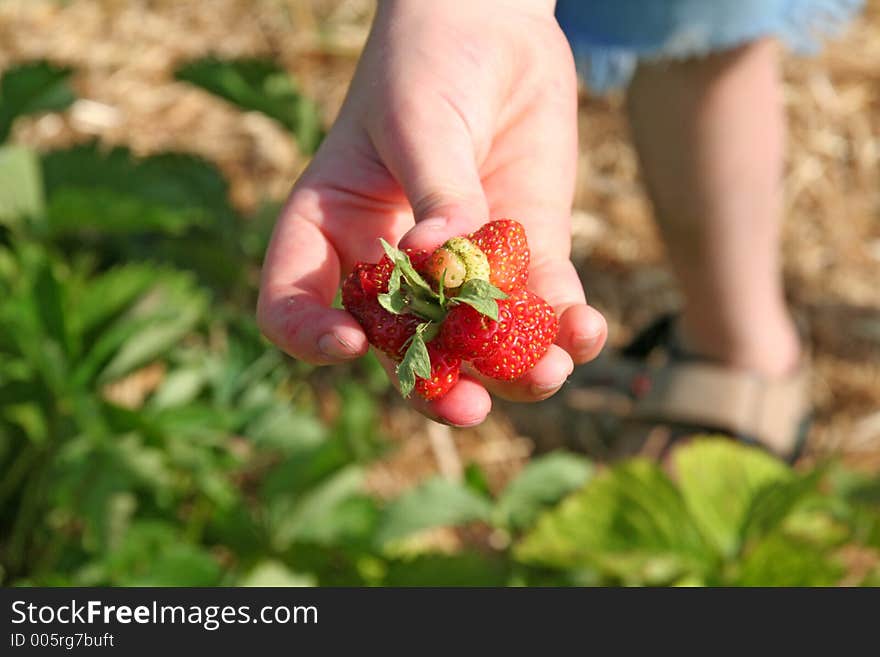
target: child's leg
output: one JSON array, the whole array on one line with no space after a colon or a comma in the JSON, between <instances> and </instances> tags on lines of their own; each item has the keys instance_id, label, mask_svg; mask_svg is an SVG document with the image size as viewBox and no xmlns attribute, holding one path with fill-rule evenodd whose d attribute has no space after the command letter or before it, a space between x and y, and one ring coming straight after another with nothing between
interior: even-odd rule
<instances>
[{"instance_id":1,"label":"child's leg","mask_svg":"<svg viewBox=\"0 0 880 657\"><path fill-rule=\"evenodd\" d=\"M695 351L738 367L773 375L787 373L800 357L797 335L784 303L779 260L785 125L775 43L765 39L726 53L686 61L645 64L640 67L629 90L629 112L647 186L655 206L656 216L686 300L681 326L685 343Z\"/></svg>"}]
</instances>

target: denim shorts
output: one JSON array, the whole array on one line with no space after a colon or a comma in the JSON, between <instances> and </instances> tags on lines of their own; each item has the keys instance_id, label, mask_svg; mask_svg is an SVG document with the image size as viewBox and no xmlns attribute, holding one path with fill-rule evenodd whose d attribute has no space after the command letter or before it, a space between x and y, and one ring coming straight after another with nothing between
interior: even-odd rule
<instances>
[{"instance_id":1,"label":"denim shorts","mask_svg":"<svg viewBox=\"0 0 880 657\"><path fill-rule=\"evenodd\" d=\"M627 84L640 59L686 58L731 48L761 37L775 36L796 52L809 53L817 50L822 37L832 35L849 21L862 8L863 0L557 0L556 16L571 44L579 69L591 89L600 92Z\"/></svg>"}]
</instances>

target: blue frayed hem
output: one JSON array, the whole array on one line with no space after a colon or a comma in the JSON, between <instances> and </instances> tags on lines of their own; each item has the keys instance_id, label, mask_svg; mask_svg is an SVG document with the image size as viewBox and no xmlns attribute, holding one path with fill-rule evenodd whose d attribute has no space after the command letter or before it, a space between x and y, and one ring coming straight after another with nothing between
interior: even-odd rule
<instances>
[{"instance_id":1,"label":"blue frayed hem","mask_svg":"<svg viewBox=\"0 0 880 657\"><path fill-rule=\"evenodd\" d=\"M775 37L799 54L813 54L819 50L823 40L838 35L864 6L863 0L790 0L786 11L757 23L734 37L714 40L709 44L699 38L691 39L678 37L658 48L616 47L594 45L576 39L572 41L572 47L579 70L591 91L601 93L627 85L641 60L656 61L667 59L685 59L734 48L764 37Z\"/></svg>"}]
</instances>

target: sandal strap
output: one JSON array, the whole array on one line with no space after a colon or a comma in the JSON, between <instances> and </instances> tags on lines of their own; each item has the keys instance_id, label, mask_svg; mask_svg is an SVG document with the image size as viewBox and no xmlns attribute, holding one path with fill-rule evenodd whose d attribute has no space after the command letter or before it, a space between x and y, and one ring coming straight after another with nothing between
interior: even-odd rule
<instances>
[{"instance_id":1,"label":"sandal strap","mask_svg":"<svg viewBox=\"0 0 880 657\"><path fill-rule=\"evenodd\" d=\"M797 371L786 377L772 379L741 370L734 370L707 362L695 361L673 362L649 372L650 388L636 403L633 416L646 421L694 425L714 429L760 443L781 457L788 459L797 448L801 425L809 412L807 367L802 364Z\"/></svg>"}]
</instances>

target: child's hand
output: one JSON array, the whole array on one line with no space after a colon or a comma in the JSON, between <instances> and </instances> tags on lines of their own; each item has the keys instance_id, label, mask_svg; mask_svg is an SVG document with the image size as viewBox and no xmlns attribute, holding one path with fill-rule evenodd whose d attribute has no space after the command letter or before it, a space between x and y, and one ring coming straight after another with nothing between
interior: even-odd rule
<instances>
[{"instance_id":1,"label":"child's hand","mask_svg":"<svg viewBox=\"0 0 880 657\"><path fill-rule=\"evenodd\" d=\"M525 225L532 252L530 287L554 306L561 320L557 343L528 375L510 385L464 377L446 396L430 404L417 399L412 403L427 415L459 426L480 423L492 407L487 389L509 399L528 401L547 398L561 386L575 365L594 358L604 343L607 328L601 314L586 305L583 290L570 259L569 219L577 156L576 81L570 50L552 15L551 0L445 0L441 2L383 1L340 116L309 167L296 184L275 229L265 261L257 317L263 332L288 354L316 364L337 363L363 355L369 346L361 328L347 312L329 307L343 275L358 261L376 261L381 254L379 239L433 249L451 236L468 233L492 218L513 217Z\"/></svg>"}]
</instances>

